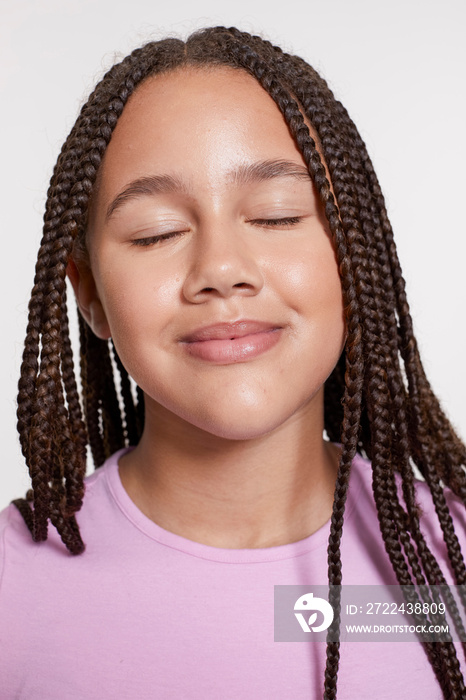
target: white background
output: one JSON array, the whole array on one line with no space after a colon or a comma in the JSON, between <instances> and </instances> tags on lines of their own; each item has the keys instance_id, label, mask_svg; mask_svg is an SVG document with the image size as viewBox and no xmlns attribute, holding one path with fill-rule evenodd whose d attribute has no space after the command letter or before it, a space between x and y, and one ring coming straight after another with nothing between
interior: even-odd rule
<instances>
[{"instance_id":1,"label":"white background","mask_svg":"<svg viewBox=\"0 0 466 700\"><path fill-rule=\"evenodd\" d=\"M466 236L466 102L465 98L466 4L463 0L292 0L280 3L273 0L171 0L130 0L2 0L0 8L0 118L1 188L0 226L2 246L1 273L0 422L3 452L0 468L0 508L26 491L29 482L15 432L16 389L44 205L47 186L58 152L94 83L113 62L147 40L175 34L182 37L202 26L222 24L260 33L287 50L301 55L322 73L350 113L366 141L386 197L407 284L417 334L429 378L460 435L466 438L466 410L463 394L466 384L465 278Z\"/></svg>"}]
</instances>

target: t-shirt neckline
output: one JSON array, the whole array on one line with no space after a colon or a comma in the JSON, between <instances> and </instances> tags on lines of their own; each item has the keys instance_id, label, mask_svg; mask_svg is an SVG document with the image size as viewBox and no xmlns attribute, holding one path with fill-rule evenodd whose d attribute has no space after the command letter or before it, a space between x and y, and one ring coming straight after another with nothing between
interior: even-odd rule
<instances>
[{"instance_id":1,"label":"t-shirt neckline","mask_svg":"<svg viewBox=\"0 0 466 700\"><path fill-rule=\"evenodd\" d=\"M110 495L123 515L145 536L161 544L188 555L212 561L228 563L260 563L271 562L298 557L327 544L330 528L330 519L316 531L304 539L287 544L264 548L246 549L228 549L215 547L191 540L164 529L145 515L130 498L121 481L118 465L118 459L132 448L123 448L110 457L98 471L105 476L106 482ZM345 523L351 517L354 506L357 501L363 482L357 468L360 462L367 462L360 455L356 455L350 478L350 486L345 511Z\"/></svg>"}]
</instances>

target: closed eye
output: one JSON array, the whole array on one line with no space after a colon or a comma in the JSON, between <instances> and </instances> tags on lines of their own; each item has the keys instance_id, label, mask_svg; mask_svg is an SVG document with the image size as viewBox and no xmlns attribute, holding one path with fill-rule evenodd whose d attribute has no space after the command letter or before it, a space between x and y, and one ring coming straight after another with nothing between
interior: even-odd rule
<instances>
[{"instance_id":1,"label":"closed eye","mask_svg":"<svg viewBox=\"0 0 466 700\"><path fill-rule=\"evenodd\" d=\"M247 221L255 226L264 227L287 227L297 225L305 218L301 216L289 217L256 219L252 219ZM182 230L179 230L142 238L131 241L131 245L143 247L155 245L163 241L177 237L186 233Z\"/></svg>"},{"instance_id":2,"label":"closed eye","mask_svg":"<svg viewBox=\"0 0 466 700\"><path fill-rule=\"evenodd\" d=\"M135 239L131 241L131 245L144 247L154 245L161 242L178 236L183 235L184 231L179 230L153 236L146 237L139 239Z\"/></svg>"},{"instance_id":3,"label":"closed eye","mask_svg":"<svg viewBox=\"0 0 466 700\"><path fill-rule=\"evenodd\" d=\"M254 219L247 221L250 223L257 226L268 227L292 226L297 224L301 222L304 217L300 216L294 216L292 217L275 218L259 219Z\"/></svg>"}]
</instances>

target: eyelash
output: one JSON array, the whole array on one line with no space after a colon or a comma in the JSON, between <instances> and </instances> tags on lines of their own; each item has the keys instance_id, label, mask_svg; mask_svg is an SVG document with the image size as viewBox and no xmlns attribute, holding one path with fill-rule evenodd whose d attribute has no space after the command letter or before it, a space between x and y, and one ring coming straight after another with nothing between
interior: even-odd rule
<instances>
[{"instance_id":1,"label":"eyelash","mask_svg":"<svg viewBox=\"0 0 466 700\"><path fill-rule=\"evenodd\" d=\"M296 216L294 217L288 217L272 219L261 219L247 220L247 222L260 227L266 227L281 226L283 227L296 225L302 221L303 217ZM145 238L132 240L132 245L142 247L154 245L164 240L172 239L181 235L186 232L180 230Z\"/></svg>"},{"instance_id":2,"label":"eyelash","mask_svg":"<svg viewBox=\"0 0 466 700\"><path fill-rule=\"evenodd\" d=\"M155 236L138 239L133 240L131 244L135 246L140 246L142 247L147 246L154 245L164 240L170 239L178 236L183 234L185 231L175 231Z\"/></svg>"},{"instance_id":3,"label":"eyelash","mask_svg":"<svg viewBox=\"0 0 466 700\"><path fill-rule=\"evenodd\" d=\"M292 217L288 217L273 219L260 219L248 220L248 222L258 226L290 226L298 224L302 221L303 217L297 216Z\"/></svg>"}]
</instances>

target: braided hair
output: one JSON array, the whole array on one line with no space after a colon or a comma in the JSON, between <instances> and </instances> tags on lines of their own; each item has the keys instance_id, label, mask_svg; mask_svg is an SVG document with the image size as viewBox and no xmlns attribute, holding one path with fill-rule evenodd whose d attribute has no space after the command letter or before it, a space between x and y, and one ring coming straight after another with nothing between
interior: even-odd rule
<instances>
[{"instance_id":1,"label":"braided hair","mask_svg":"<svg viewBox=\"0 0 466 700\"><path fill-rule=\"evenodd\" d=\"M80 315L82 405L77 391L69 333L66 299L66 270L71 254L84 250L88 208L102 159L127 100L146 78L185 66L226 65L250 73L276 102L306 163L328 220L340 273L348 337L342 356L326 383L324 403L325 427L329 439L342 444L328 544L328 573L331 600L335 613L329 633L339 633L342 573L340 546L351 465L357 451L372 461L374 498L384 544L400 586L444 585L445 578L421 531L413 465L418 468L430 489L457 585L466 584L466 568L443 490L448 486L466 505L466 449L442 411L423 370L414 334L402 274L382 193L362 139L343 106L334 97L324 80L303 59L287 54L267 41L232 28L216 27L195 32L185 42L172 38L145 44L109 70L86 102L59 156L48 191L43 233L30 304L18 399L18 427L22 449L33 484L25 499L14 500L36 542L46 540L49 519L72 554L78 555L85 549L75 517L83 502L87 444L97 468L116 450L139 441L144 423L143 392L133 393L130 379L111 342L97 338ZM423 645L445 698L464 698L465 688L454 646L450 639ZM328 700L336 697L340 642L329 640L328 644L323 696ZM304 118L312 124L320 145L312 138ZM402 499L398 493L395 474L401 475ZM454 620L461 626L457 609Z\"/></svg>"}]
</instances>

